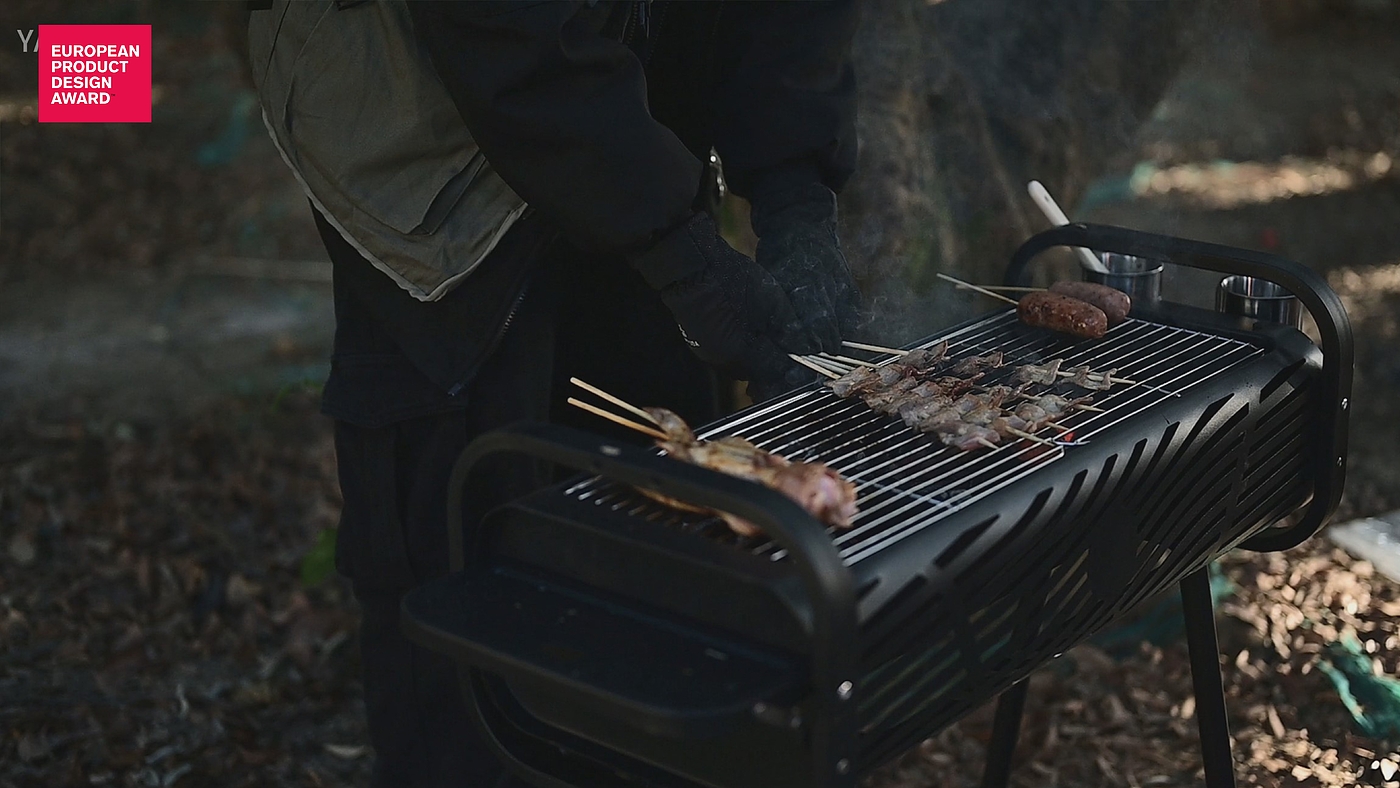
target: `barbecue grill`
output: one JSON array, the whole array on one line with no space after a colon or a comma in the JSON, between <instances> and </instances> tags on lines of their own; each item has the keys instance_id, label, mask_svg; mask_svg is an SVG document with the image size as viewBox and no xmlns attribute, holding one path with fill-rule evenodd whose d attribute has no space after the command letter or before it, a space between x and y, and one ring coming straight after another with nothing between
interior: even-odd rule
<instances>
[{"instance_id":1,"label":"barbecue grill","mask_svg":"<svg viewBox=\"0 0 1400 788\"><path fill-rule=\"evenodd\" d=\"M918 343L923 348L945 340L954 359L1001 350L1010 363L1090 364L1136 382L1094 394L1094 410L1076 411L1060 423L1069 430L1053 441L1017 440L984 451L961 452L815 383L697 430L701 439L735 434L791 459L824 461L858 486L860 511L849 531L830 532L784 496L757 485L565 428L523 424L484 436L466 450L454 473L450 506L452 574L414 590L404 602L406 632L459 662L469 705L500 755L521 775L541 786L846 786L992 698L1001 695L984 782L1004 786L1029 674L1140 602L1182 584L1208 780L1212 788L1234 785L1205 566L1231 548L1283 549L1307 539L1336 507L1344 475L1351 360L1350 328L1339 301L1319 276L1298 264L1263 254L1102 226L1070 225L1033 237L1012 259L1007 283L1024 285L1029 262L1052 246L1080 246L1274 281L1296 295L1317 323L1320 348L1298 330L1171 303L1139 308L1099 340L1071 340L1020 324L1013 309L1002 309ZM471 534L460 529L460 490L479 460L503 453L524 454L583 471L583 475L498 508ZM636 485L760 524L766 537L742 540L717 520L664 507L634 492Z\"/></svg>"}]
</instances>

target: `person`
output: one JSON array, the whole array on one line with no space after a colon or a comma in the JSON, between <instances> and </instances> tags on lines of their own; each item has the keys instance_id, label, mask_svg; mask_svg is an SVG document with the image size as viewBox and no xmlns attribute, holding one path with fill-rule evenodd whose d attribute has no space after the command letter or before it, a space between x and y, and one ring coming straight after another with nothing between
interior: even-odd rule
<instances>
[{"instance_id":1,"label":"person","mask_svg":"<svg viewBox=\"0 0 1400 788\"><path fill-rule=\"evenodd\" d=\"M361 610L361 663L376 786L495 786L509 780L469 722L452 663L411 643L400 632L398 604L406 590L448 571L445 523L448 473L463 447L484 431L521 419L552 419L606 433L612 425L560 405L573 375L633 402L667 406L697 425L718 416L728 380L746 381L758 401L809 380L788 354L838 350L858 320L858 293L836 235L836 196L855 166L855 85L849 50L857 18L854 0L613 2L593 0L505 1L278 0L254 4L249 21L249 51L265 124L307 195L333 267L336 326L331 370L323 394L323 411L333 419L343 507L337 547L337 569L349 579ZM729 189L750 201L756 260L737 252L721 236L713 217L714 153ZM464 498L468 527L489 508L542 482L523 464L474 479Z\"/></svg>"}]
</instances>

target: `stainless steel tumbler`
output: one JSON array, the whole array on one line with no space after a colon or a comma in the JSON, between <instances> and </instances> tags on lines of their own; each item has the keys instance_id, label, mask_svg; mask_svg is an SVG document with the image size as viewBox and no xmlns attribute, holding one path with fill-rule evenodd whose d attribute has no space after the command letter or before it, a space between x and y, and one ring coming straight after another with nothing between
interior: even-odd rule
<instances>
[{"instance_id":1,"label":"stainless steel tumbler","mask_svg":"<svg viewBox=\"0 0 1400 788\"><path fill-rule=\"evenodd\" d=\"M1216 307L1217 311L1301 328L1302 306L1296 297L1278 284L1257 278L1236 275L1223 278L1219 284L1216 295Z\"/></svg>"},{"instance_id":2,"label":"stainless steel tumbler","mask_svg":"<svg viewBox=\"0 0 1400 788\"><path fill-rule=\"evenodd\" d=\"M1162 273L1164 266L1162 261L1105 252L1097 254L1108 270L1106 274L1083 268L1084 280L1112 287L1128 294L1135 304L1154 305L1160 302Z\"/></svg>"}]
</instances>

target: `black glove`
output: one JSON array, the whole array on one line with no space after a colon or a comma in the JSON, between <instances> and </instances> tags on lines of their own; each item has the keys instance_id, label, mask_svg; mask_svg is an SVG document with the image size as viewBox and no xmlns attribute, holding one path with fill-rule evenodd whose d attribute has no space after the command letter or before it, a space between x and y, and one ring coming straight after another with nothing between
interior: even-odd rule
<instances>
[{"instance_id":1,"label":"black glove","mask_svg":"<svg viewBox=\"0 0 1400 788\"><path fill-rule=\"evenodd\" d=\"M819 182L798 180L789 175L771 178L769 184L757 183L752 198L751 222L759 240L756 252L757 262L774 276L785 292L810 342L829 353L840 353L842 337L851 335L858 323L859 293L837 239L835 194Z\"/></svg>"},{"instance_id":2,"label":"black glove","mask_svg":"<svg viewBox=\"0 0 1400 788\"><path fill-rule=\"evenodd\" d=\"M683 336L699 358L734 379L749 381L783 379L796 365L786 352L811 352L793 331L798 325L789 302L774 278L746 256L733 249L721 238L710 215L699 212L644 252L629 257L630 262L659 294L679 325Z\"/></svg>"}]
</instances>

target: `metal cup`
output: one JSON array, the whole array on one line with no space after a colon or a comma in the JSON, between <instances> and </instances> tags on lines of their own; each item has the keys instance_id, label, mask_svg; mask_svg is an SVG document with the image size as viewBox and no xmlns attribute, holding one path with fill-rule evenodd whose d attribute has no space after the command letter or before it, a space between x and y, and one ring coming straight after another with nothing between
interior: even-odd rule
<instances>
[{"instance_id":1,"label":"metal cup","mask_svg":"<svg viewBox=\"0 0 1400 788\"><path fill-rule=\"evenodd\" d=\"M1105 252L1097 254L1109 273L1101 273L1085 268L1082 273L1086 281L1102 284L1127 293L1135 304L1156 305L1161 301L1161 282L1164 265L1162 261L1113 253Z\"/></svg>"},{"instance_id":2,"label":"metal cup","mask_svg":"<svg viewBox=\"0 0 1400 788\"><path fill-rule=\"evenodd\" d=\"M1223 278L1219 284L1216 295L1216 307L1217 311L1300 328L1302 324L1302 306L1296 297L1278 284L1257 278L1236 275Z\"/></svg>"}]
</instances>

